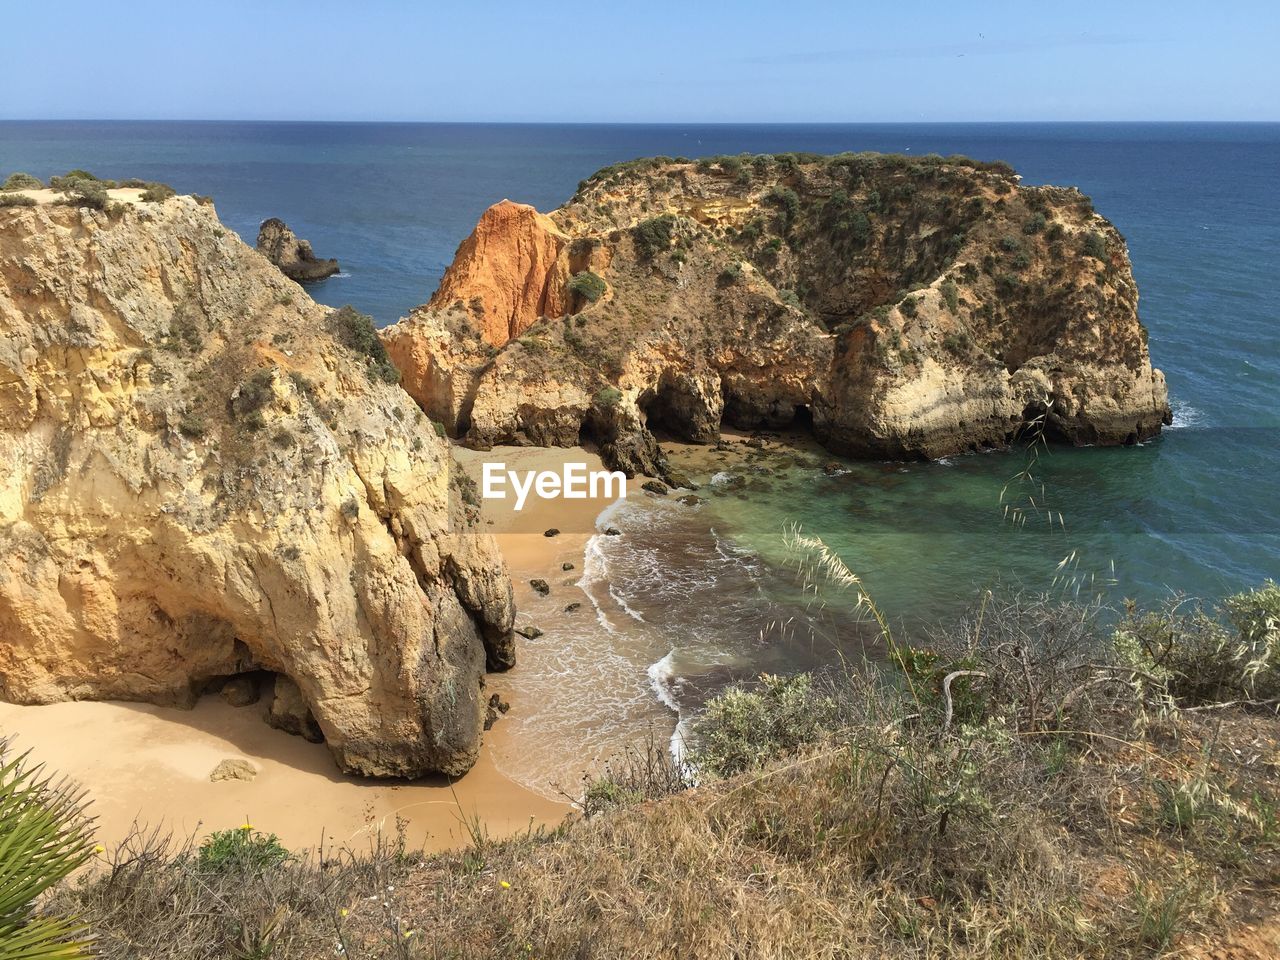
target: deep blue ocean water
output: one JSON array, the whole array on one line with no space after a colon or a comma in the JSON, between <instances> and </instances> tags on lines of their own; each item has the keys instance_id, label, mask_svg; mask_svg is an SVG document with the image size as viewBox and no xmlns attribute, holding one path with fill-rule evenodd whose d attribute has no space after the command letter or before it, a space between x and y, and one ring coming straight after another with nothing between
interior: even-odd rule
<instances>
[{"instance_id":1,"label":"deep blue ocean water","mask_svg":"<svg viewBox=\"0 0 1280 960\"><path fill-rule=\"evenodd\" d=\"M779 532L792 519L836 547L894 619L942 618L972 600L978 588L1006 581L1048 588L1065 556L1075 584L1114 600L1129 595L1151 600L1175 590L1212 598L1280 575L1280 124L963 124L683 126L242 123L0 122L0 176L19 169L44 177L82 166L110 178L143 177L213 197L222 220L252 244L260 220L281 216L323 256L340 258L343 274L310 289L313 297L332 305L351 303L387 324L428 299L454 251L487 205L506 197L548 210L567 200L579 181L603 165L644 155L867 150L968 155L1011 162L1028 182L1079 186L1128 239L1154 362L1167 374L1176 423L1162 438L1134 450L1053 450L1036 468L1049 506L1063 515L1065 530L1033 523L1021 531L1001 519L999 491L1022 466L1023 453L963 457L941 464L857 465L840 478L800 469L775 478L746 500L712 496L700 520L719 540L718 553L705 539L687 553L707 558L698 571L666 561L614 557L612 597L648 621L653 637L618 672L645 686L644 666L670 650L690 674L758 629L743 606L774 579L758 572L786 562ZM697 525L678 534L655 514L635 541L658 556L665 541L690 547ZM731 618L708 616L724 598L711 572L740 556L747 565L720 583L739 583ZM762 658L757 639L736 660ZM672 576L652 576L659 561ZM580 705L582 691L564 693Z\"/></svg>"}]
</instances>

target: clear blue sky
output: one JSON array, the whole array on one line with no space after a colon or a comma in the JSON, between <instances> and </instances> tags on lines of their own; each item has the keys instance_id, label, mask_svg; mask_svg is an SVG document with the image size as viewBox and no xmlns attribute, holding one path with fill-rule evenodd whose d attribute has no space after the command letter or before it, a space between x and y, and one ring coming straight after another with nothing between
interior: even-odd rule
<instances>
[{"instance_id":1,"label":"clear blue sky","mask_svg":"<svg viewBox=\"0 0 1280 960\"><path fill-rule=\"evenodd\" d=\"M93 118L552 121L872 121L1196 119L1280 120L1280 4L1273 2L927 2L851 3L775 0L732 3L695 0L468 2L236 0L101 3L61 0L57 4L5 3L0 61L0 118Z\"/></svg>"}]
</instances>

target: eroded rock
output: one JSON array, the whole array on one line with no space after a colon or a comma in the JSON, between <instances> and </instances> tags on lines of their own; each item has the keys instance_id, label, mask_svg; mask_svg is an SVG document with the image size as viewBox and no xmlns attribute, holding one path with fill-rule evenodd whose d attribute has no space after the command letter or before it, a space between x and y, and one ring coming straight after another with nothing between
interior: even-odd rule
<instances>
[{"instance_id":1,"label":"eroded rock","mask_svg":"<svg viewBox=\"0 0 1280 960\"><path fill-rule=\"evenodd\" d=\"M316 282L341 272L337 259L320 259L315 256L310 243L297 237L281 219L271 218L262 223L257 239L257 249L287 277L300 283Z\"/></svg>"},{"instance_id":2,"label":"eroded rock","mask_svg":"<svg viewBox=\"0 0 1280 960\"><path fill-rule=\"evenodd\" d=\"M108 213L52 205L0 211L0 695L20 704L91 698L188 705L217 678L263 670L289 679L290 694L276 711L310 735L320 732L341 769L354 774L413 777L435 771L462 774L477 756L485 709L484 672L514 660L512 586L492 537L478 533L448 448L399 387L386 382L372 359L335 337L333 311L318 305L221 225L211 207L179 197Z\"/></svg>"},{"instance_id":3,"label":"eroded rock","mask_svg":"<svg viewBox=\"0 0 1280 960\"><path fill-rule=\"evenodd\" d=\"M429 414L472 443L594 446L611 468L673 480L657 437L713 444L723 425L754 431L802 426L832 452L874 458L929 458L1011 443L1033 426L1052 438L1078 444L1127 444L1155 435L1170 416L1163 376L1151 366L1124 239L1076 189L1023 186L1007 167L964 160L853 154L829 158L765 157L750 159L747 178L708 162L638 161L591 176L569 203L545 216L504 202L485 214L430 304L383 333L404 372L406 388ZM588 267L604 280L608 293L570 318L559 291L566 277ZM747 445L767 449L763 435Z\"/></svg>"}]
</instances>

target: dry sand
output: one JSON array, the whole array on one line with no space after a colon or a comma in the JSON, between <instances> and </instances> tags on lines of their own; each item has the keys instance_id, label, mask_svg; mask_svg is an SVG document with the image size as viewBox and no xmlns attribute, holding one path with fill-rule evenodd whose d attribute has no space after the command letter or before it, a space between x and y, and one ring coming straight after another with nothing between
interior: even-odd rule
<instances>
[{"instance_id":1,"label":"dry sand","mask_svg":"<svg viewBox=\"0 0 1280 960\"><path fill-rule=\"evenodd\" d=\"M323 841L361 845L377 830L394 831L397 817L406 820L409 842L437 850L466 844L463 818L478 816L495 837L563 819L570 806L516 784L500 772L503 757L517 755L527 745L505 734L502 720L488 733L476 768L451 786L445 780L398 782L360 780L340 775L325 748L266 726L260 705L236 709L211 695L190 711L139 704L72 702L40 706L0 705L0 732L19 750L32 749L34 757L83 784L93 796L99 842L109 846L125 837L135 820L198 836L245 823L278 835L286 845L299 849ZM488 500L484 505L484 528L497 536L515 583L517 608L531 596L530 579L560 575L563 561L581 564L584 545L608 500L540 500L532 496L521 513ZM486 453L457 449L458 460L477 481L483 461L503 461L514 470L558 469L563 462L585 462L591 470L601 469L598 457L578 449L500 448ZM247 759L258 771L253 781L227 780L211 782L208 776L223 759ZM498 675L490 678L490 688L510 697L512 712L521 708ZM564 532L549 539L543 532L554 527ZM638 491L639 478L627 486Z\"/></svg>"}]
</instances>

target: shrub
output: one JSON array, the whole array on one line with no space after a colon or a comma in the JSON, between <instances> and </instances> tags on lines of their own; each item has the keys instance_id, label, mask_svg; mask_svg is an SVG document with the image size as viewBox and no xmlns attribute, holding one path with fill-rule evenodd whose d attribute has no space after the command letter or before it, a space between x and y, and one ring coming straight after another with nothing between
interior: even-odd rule
<instances>
[{"instance_id":1,"label":"shrub","mask_svg":"<svg viewBox=\"0 0 1280 960\"><path fill-rule=\"evenodd\" d=\"M146 185L140 198L143 202L161 202L170 198L176 195L176 191L171 187L166 184L160 183L151 183Z\"/></svg>"},{"instance_id":2,"label":"shrub","mask_svg":"<svg viewBox=\"0 0 1280 960\"><path fill-rule=\"evenodd\" d=\"M709 702L705 712L694 728L694 745L690 758L700 771L719 777L726 777L759 767L770 761L795 752L804 745L814 743L836 718L836 704L832 698L816 691L808 673L788 677L765 675L754 688L732 688Z\"/></svg>"},{"instance_id":3,"label":"shrub","mask_svg":"<svg viewBox=\"0 0 1280 960\"><path fill-rule=\"evenodd\" d=\"M676 218L670 214L643 220L631 229L631 233L637 252L642 259L651 259L661 252L669 248Z\"/></svg>"},{"instance_id":4,"label":"shrub","mask_svg":"<svg viewBox=\"0 0 1280 960\"><path fill-rule=\"evenodd\" d=\"M1263 701L1280 697L1280 587L1269 581L1263 587L1228 597L1218 607L1207 610L1198 605L1186 611L1176 602L1159 610L1140 613L1131 605L1115 633L1115 642L1132 663L1167 684L1171 696L1187 705L1233 700Z\"/></svg>"},{"instance_id":5,"label":"shrub","mask_svg":"<svg viewBox=\"0 0 1280 960\"><path fill-rule=\"evenodd\" d=\"M798 195L790 187L776 186L769 192L766 199L780 209L785 230L789 230L798 214L800 209L800 201Z\"/></svg>"},{"instance_id":6,"label":"shrub","mask_svg":"<svg viewBox=\"0 0 1280 960\"><path fill-rule=\"evenodd\" d=\"M207 432L207 424L204 418L198 413L190 412L183 416L178 425L178 429L181 434L189 439L195 440L203 438Z\"/></svg>"},{"instance_id":7,"label":"shrub","mask_svg":"<svg viewBox=\"0 0 1280 960\"><path fill-rule=\"evenodd\" d=\"M597 405L603 408L608 409L615 407L622 400L622 392L614 386L605 387L598 391L595 397L595 401Z\"/></svg>"},{"instance_id":8,"label":"shrub","mask_svg":"<svg viewBox=\"0 0 1280 960\"><path fill-rule=\"evenodd\" d=\"M918 314L918 300L914 297L905 297L899 304L899 308L904 315L910 318L915 318Z\"/></svg>"},{"instance_id":9,"label":"shrub","mask_svg":"<svg viewBox=\"0 0 1280 960\"><path fill-rule=\"evenodd\" d=\"M5 755L6 744L0 740L0 960L39 960L43 958L69 958L87 955L87 946L81 939L85 925L74 920L36 914L35 901L91 859L93 853L91 825L85 815L85 795L28 763L26 754L11 759Z\"/></svg>"},{"instance_id":10,"label":"shrub","mask_svg":"<svg viewBox=\"0 0 1280 960\"><path fill-rule=\"evenodd\" d=\"M1000 239L999 244L1000 248L1006 252L1014 252L1022 250L1023 246L1021 240L1014 236L1007 234Z\"/></svg>"},{"instance_id":11,"label":"shrub","mask_svg":"<svg viewBox=\"0 0 1280 960\"><path fill-rule=\"evenodd\" d=\"M22 194L0 194L0 208L9 207L28 207L37 205L35 199Z\"/></svg>"},{"instance_id":12,"label":"shrub","mask_svg":"<svg viewBox=\"0 0 1280 960\"><path fill-rule=\"evenodd\" d=\"M954 314L958 313L959 303L958 285L953 281L948 279L944 281L940 286L940 291L944 302L951 313Z\"/></svg>"},{"instance_id":13,"label":"shrub","mask_svg":"<svg viewBox=\"0 0 1280 960\"><path fill-rule=\"evenodd\" d=\"M197 855L198 866L204 870L214 872L222 871L255 872L277 866L290 857L289 851L281 845L274 834L264 834L253 830L247 823L238 829L218 831L210 835L199 848Z\"/></svg>"},{"instance_id":14,"label":"shrub","mask_svg":"<svg viewBox=\"0 0 1280 960\"><path fill-rule=\"evenodd\" d=\"M1105 238L1099 232L1089 232L1084 238L1082 248L1084 253L1089 256L1102 261L1106 261L1108 256L1107 251L1107 246Z\"/></svg>"},{"instance_id":15,"label":"shrub","mask_svg":"<svg viewBox=\"0 0 1280 960\"><path fill-rule=\"evenodd\" d=\"M600 299L607 289L605 280L590 270L585 270L574 275L569 282L568 287L571 294L580 297L588 303L593 303Z\"/></svg>"},{"instance_id":16,"label":"shrub","mask_svg":"<svg viewBox=\"0 0 1280 960\"><path fill-rule=\"evenodd\" d=\"M37 189L41 189L45 186L42 181L32 175L22 172L16 172L9 175L0 187L0 191L7 191Z\"/></svg>"},{"instance_id":17,"label":"shrub","mask_svg":"<svg viewBox=\"0 0 1280 960\"><path fill-rule=\"evenodd\" d=\"M1024 223L1023 232L1028 235L1034 235L1039 233L1045 229L1047 222L1045 215L1043 213L1037 212Z\"/></svg>"},{"instance_id":18,"label":"shrub","mask_svg":"<svg viewBox=\"0 0 1280 960\"><path fill-rule=\"evenodd\" d=\"M275 373L275 367L267 367L255 372L239 386L233 405L236 415L245 419L250 426L256 429L264 423L261 412L274 398L273 386Z\"/></svg>"},{"instance_id":19,"label":"shrub","mask_svg":"<svg viewBox=\"0 0 1280 960\"><path fill-rule=\"evenodd\" d=\"M390 383L399 383L400 374L391 361L370 317L347 305L330 314L329 325L338 341L364 358L366 363L366 372L370 378Z\"/></svg>"},{"instance_id":20,"label":"shrub","mask_svg":"<svg viewBox=\"0 0 1280 960\"><path fill-rule=\"evenodd\" d=\"M95 179L69 178L54 178L51 185L57 181L56 189L62 192L68 205L103 210L107 208L110 202L106 185Z\"/></svg>"},{"instance_id":21,"label":"shrub","mask_svg":"<svg viewBox=\"0 0 1280 960\"><path fill-rule=\"evenodd\" d=\"M739 262L735 262L722 269L718 276L717 281L718 285L723 287L732 285L738 281L742 273L742 264Z\"/></svg>"}]
</instances>

